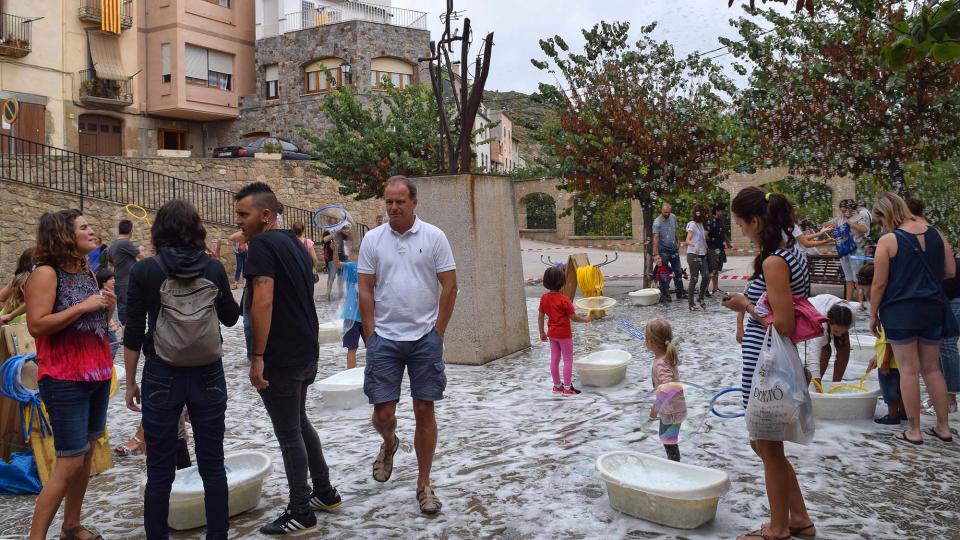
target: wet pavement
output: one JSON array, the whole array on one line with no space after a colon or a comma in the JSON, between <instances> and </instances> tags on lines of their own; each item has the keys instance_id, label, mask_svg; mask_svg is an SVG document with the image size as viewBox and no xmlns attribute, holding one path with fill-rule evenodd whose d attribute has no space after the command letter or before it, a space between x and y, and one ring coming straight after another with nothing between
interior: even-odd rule
<instances>
[{"instance_id":1,"label":"wet pavement","mask_svg":"<svg viewBox=\"0 0 960 540\"><path fill-rule=\"evenodd\" d=\"M550 393L549 347L536 341L530 349L480 367L448 366L447 398L437 405L440 436L432 480L445 506L438 517L421 516L415 499L416 463L411 447L414 424L407 386L398 409L399 434L404 443L391 481L381 485L371 478L371 465L381 441L369 423L370 407L346 411L327 409L318 391L311 392L307 410L322 439L332 478L344 496L344 507L333 513L320 513L318 530L304 537L359 538L551 538L560 535L573 538L730 538L756 528L768 517L760 461L749 448L743 419L722 420L707 413L709 393L690 391L687 397L690 419L680 446L684 461L727 471L733 487L720 504L716 520L695 531L678 531L620 514L609 506L604 487L592 469L596 458L606 451L631 450L663 455L653 424L648 421L650 354L615 322L622 318L640 326L652 316L667 316L680 340L681 378L714 390L737 385L740 377L739 347L734 341L734 316L712 299L706 312L688 313L685 303L648 307L617 304L603 321L574 325L576 357L613 344L634 354L624 382L611 388L585 388L581 396L564 397ZM821 538L957 538L960 521L960 444L944 444L929 439L921 448L893 442L894 430L866 421L818 422L816 438L810 446L786 445ZM229 399L225 451L260 450L273 457L274 472L266 481L258 508L231 519L231 538L255 538L257 528L278 515L287 497L280 452L259 397L248 382L241 326L224 330ZM141 538L143 457L116 458L114 468L92 479L84 508L84 523L99 527L107 539ZM0 538L20 537L28 531L34 496L0 497ZM122 391L111 400L108 425L116 443L131 435L139 418L123 406ZM328 344L321 349L320 379L345 368L344 351ZM528 287L527 303L531 335L535 336L538 288ZM321 321L331 318L335 306L320 302ZM202 529L172 534L173 538L202 538ZM853 362L846 377L856 379L865 367ZM623 300L622 292L612 289L607 293Z\"/></svg>"}]
</instances>

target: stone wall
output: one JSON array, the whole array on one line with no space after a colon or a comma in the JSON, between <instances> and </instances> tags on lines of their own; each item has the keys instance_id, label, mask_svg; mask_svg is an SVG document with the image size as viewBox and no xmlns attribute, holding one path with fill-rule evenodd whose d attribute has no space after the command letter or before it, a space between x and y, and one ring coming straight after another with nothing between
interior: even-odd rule
<instances>
[{"instance_id":1,"label":"stone wall","mask_svg":"<svg viewBox=\"0 0 960 540\"><path fill-rule=\"evenodd\" d=\"M76 195L36 187L0 179L0 206L5 209L0 215L0 281L5 283L10 277L23 250L35 244L37 226L42 213L80 207L80 201ZM131 219L122 205L94 199L85 198L83 208L85 216L96 232L101 234L103 241L109 244L117 235L117 225L121 219ZM235 265L231 249L225 240L235 229L220 225L205 223L211 248L218 239L224 239L224 246L221 253L223 262L231 276ZM143 221L134 220L133 241L150 247L149 229Z\"/></svg>"},{"instance_id":2,"label":"stone wall","mask_svg":"<svg viewBox=\"0 0 960 540\"><path fill-rule=\"evenodd\" d=\"M89 221L108 243L115 238L118 220L130 218L121 204L98 200L95 195L153 207L176 195L192 201L203 217L216 210L220 217L217 224L206 222L209 243L212 248L218 239L222 241L223 262L232 270L235 261L227 238L235 229L222 223L232 219L232 202L228 192L212 201L204 195L200 201L190 190L177 190L166 196L164 186L143 191L140 178L134 169L121 170L99 169L96 175L91 173L91 162L84 162L83 171L76 160L9 160L3 174L36 183L42 179L45 185L72 192L77 189L76 179L81 173L86 175L84 209ZM372 226L383 209L381 200L355 201L351 198L339 195L337 182L316 172L308 162L252 160L136 158L117 158L113 160L131 166L233 192L254 181L264 181L276 191L280 200L286 205L312 211L326 204L340 204L347 208L358 222ZM11 272L21 251L33 244L38 220L42 213L67 208L80 208L79 196L68 193L1 180L0 204L5 209L0 224L0 281ZM144 222L135 220L134 240L149 244L149 235Z\"/></svg>"},{"instance_id":3,"label":"stone wall","mask_svg":"<svg viewBox=\"0 0 960 540\"><path fill-rule=\"evenodd\" d=\"M353 86L361 95L370 91L370 70L372 59L386 57L402 60L414 67L413 83L429 83L429 74L418 62L419 57L429 56L429 31L364 21L349 21L342 23L319 26L258 40L256 51L256 95L242 97L239 119L208 124L208 147L233 145L245 134L261 132L293 141L302 146L306 142L295 134L300 127L319 134L329 129L330 123L319 109L327 94L306 94L304 67L314 61L328 57L339 58L350 64L350 74ZM265 66L277 64L279 71L279 99L266 100Z\"/></svg>"}]
</instances>

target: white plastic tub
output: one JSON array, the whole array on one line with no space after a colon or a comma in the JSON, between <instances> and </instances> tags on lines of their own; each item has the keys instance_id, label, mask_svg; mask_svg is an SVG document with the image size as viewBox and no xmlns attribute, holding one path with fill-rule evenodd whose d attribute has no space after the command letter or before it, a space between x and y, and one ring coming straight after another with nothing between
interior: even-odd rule
<instances>
[{"instance_id":1,"label":"white plastic tub","mask_svg":"<svg viewBox=\"0 0 960 540\"><path fill-rule=\"evenodd\" d=\"M247 451L225 456L225 464L227 471L229 516L234 516L258 506L264 479L272 472L272 463L269 457L261 452ZM206 522L203 484L197 466L177 471L170 495L168 526L175 530L186 530L204 526ZM147 484L145 478L141 485L141 494Z\"/></svg>"},{"instance_id":2,"label":"white plastic tub","mask_svg":"<svg viewBox=\"0 0 960 540\"><path fill-rule=\"evenodd\" d=\"M631 299L631 301L634 305L645 306L653 305L659 303L661 295L660 290L655 288L648 288L646 289L642 289L628 293L628 295Z\"/></svg>"},{"instance_id":3,"label":"white plastic tub","mask_svg":"<svg viewBox=\"0 0 960 540\"><path fill-rule=\"evenodd\" d=\"M337 343L341 342L343 334L343 319L335 319L337 320L321 323L319 325L319 335L318 339L320 344L324 344Z\"/></svg>"},{"instance_id":4,"label":"white plastic tub","mask_svg":"<svg viewBox=\"0 0 960 540\"><path fill-rule=\"evenodd\" d=\"M363 390L364 378L364 367L359 367L340 372L317 383L316 387L321 393L325 404L331 408L345 409L361 407L368 404L368 400Z\"/></svg>"},{"instance_id":5,"label":"white plastic tub","mask_svg":"<svg viewBox=\"0 0 960 540\"><path fill-rule=\"evenodd\" d=\"M605 349L590 354L574 362L581 382L584 386L607 387L616 385L624 379L627 367L632 357L629 352L619 349Z\"/></svg>"},{"instance_id":6,"label":"white plastic tub","mask_svg":"<svg viewBox=\"0 0 960 540\"><path fill-rule=\"evenodd\" d=\"M869 419L873 418L876 412L877 400L881 393L877 382L868 379L863 385L869 390L867 392L845 389L839 390L832 394L828 393L831 388L841 384L858 386L858 381L844 381L838 383L823 381L824 393L817 392L811 384L810 391L813 412L815 419L830 420L842 420Z\"/></svg>"},{"instance_id":7,"label":"white plastic tub","mask_svg":"<svg viewBox=\"0 0 960 540\"><path fill-rule=\"evenodd\" d=\"M597 469L607 487L609 502L614 509L636 517L667 526L684 529L694 529L714 519L720 498L730 489L730 482L727 474L722 471L673 461L637 452L617 451L604 454L597 459Z\"/></svg>"}]
</instances>

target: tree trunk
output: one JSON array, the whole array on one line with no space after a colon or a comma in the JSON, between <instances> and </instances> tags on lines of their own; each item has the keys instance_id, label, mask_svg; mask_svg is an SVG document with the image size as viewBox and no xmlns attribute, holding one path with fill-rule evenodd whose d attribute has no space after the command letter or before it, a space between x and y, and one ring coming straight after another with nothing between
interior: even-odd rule
<instances>
[{"instance_id":1,"label":"tree trunk","mask_svg":"<svg viewBox=\"0 0 960 540\"><path fill-rule=\"evenodd\" d=\"M910 196L906 183L903 170L900 161L897 159L892 158L888 160L888 174L891 187L899 195L905 199Z\"/></svg>"},{"instance_id":2,"label":"tree trunk","mask_svg":"<svg viewBox=\"0 0 960 540\"><path fill-rule=\"evenodd\" d=\"M654 208L652 199L641 202L643 224L644 226L643 250L644 254L643 259L643 287L647 288L651 287L650 278L650 274L652 270L652 228Z\"/></svg>"}]
</instances>

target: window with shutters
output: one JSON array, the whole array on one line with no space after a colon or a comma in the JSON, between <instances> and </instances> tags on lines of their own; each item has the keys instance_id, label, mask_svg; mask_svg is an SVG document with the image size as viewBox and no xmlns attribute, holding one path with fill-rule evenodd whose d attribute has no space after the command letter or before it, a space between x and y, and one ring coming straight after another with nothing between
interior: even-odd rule
<instances>
[{"instance_id":1,"label":"window with shutters","mask_svg":"<svg viewBox=\"0 0 960 540\"><path fill-rule=\"evenodd\" d=\"M398 89L403 89L412 84L413 66L405 61L393 58L385 57L374 58L371 63L371 72L370 86L377 88L386 88L388 85Z\"/></svg>"},{"instance_id":2,"label":"window with shutters","mask_svg":"<svg viewBox=\"0 0 960 540\"><path fill-rule=\"evenodd\" d=\"M343 80L342 68L343 60L336 58L325 58L307 65L304 69L304 94L316 94L326 92L342 84Z\"/></svg>"},{"instance_id":3,"label":"window with shutters","mask_svg":"<svg viewBox=\"0 0 960 540\"><path fill-rule=\"evenodd\" d=\"M265 66L266 99L270 100L279 98L279 69L277 64L273 64Z\"/></svg>"},{"instance_id":4,"label":"window with shutters","mask_svg":"<svg viewBox=\"0 0 960 540\"><path fill-rule=\"evenodd\" d=\"M172 79L171 70L171 43L161 43L161 55L162 77L162 83L170 83Z\"/></svg>"},{"instance_id":5,"label":"window with shutters","mask_svg":"<svg viewBox=\"0 0 960 540\"><path fill-rule=\"evenodd\" d=\"M227 91L232 90L233 55L214 50L187 44L186 49L186 82L190 84L209 87Z\"/></svg>"}]
</instances>

